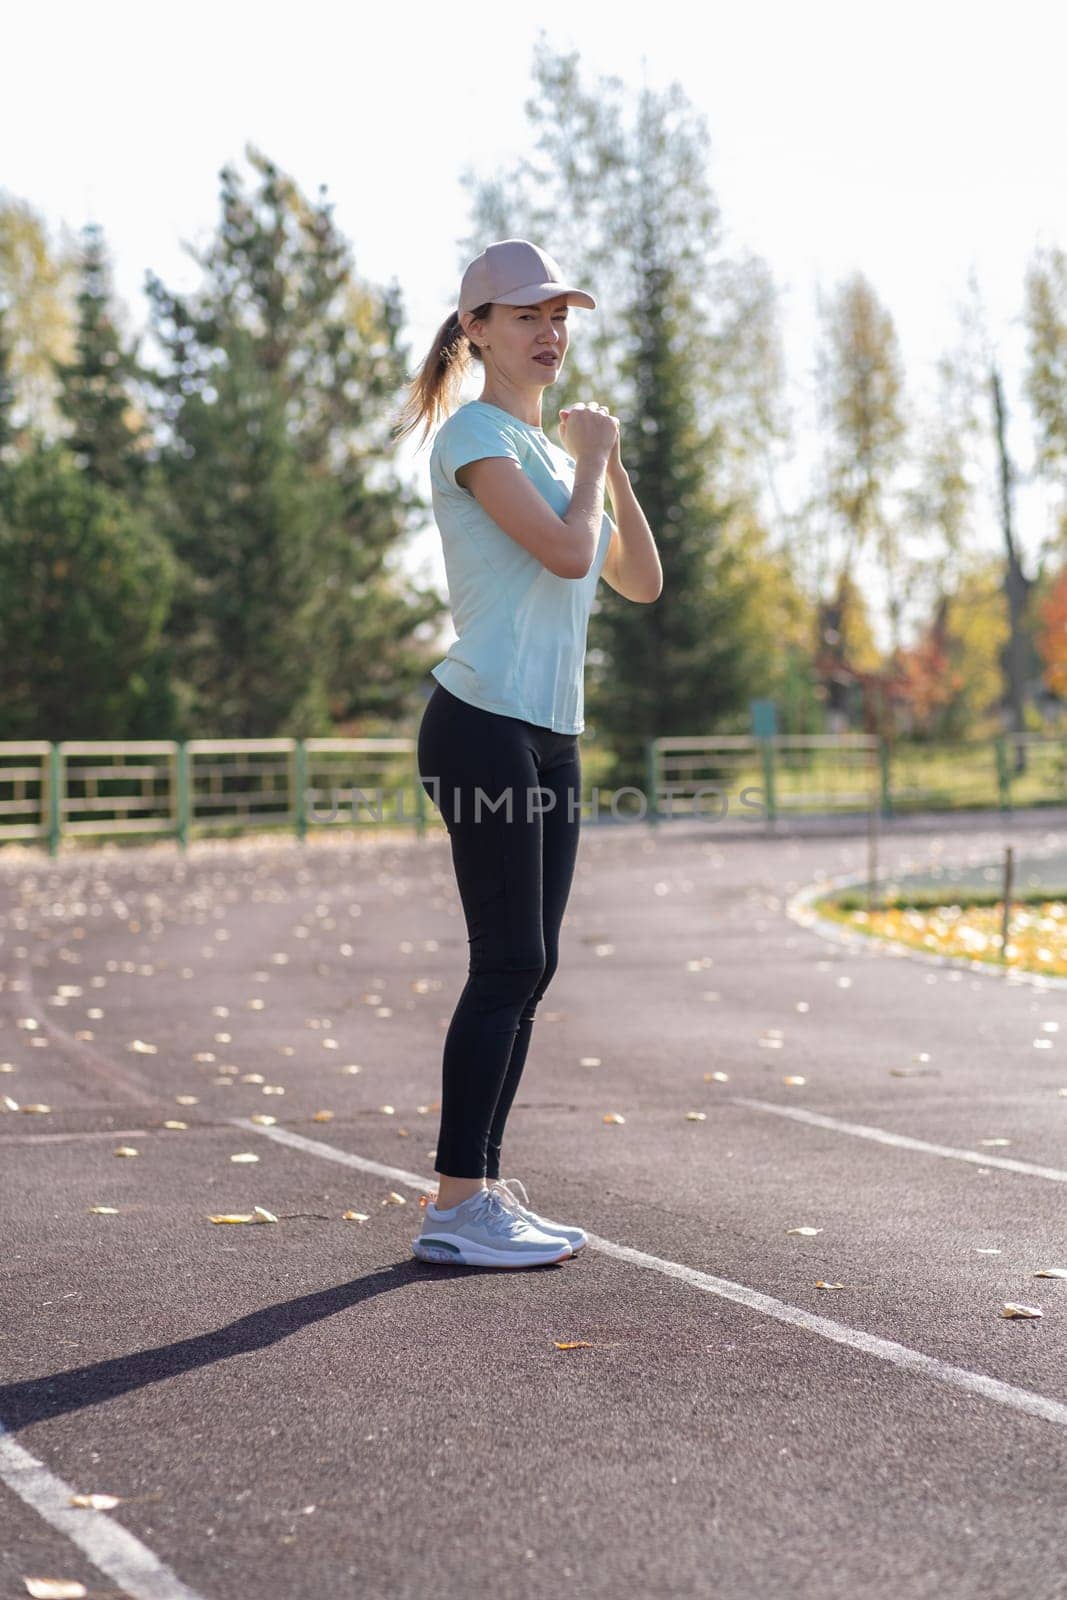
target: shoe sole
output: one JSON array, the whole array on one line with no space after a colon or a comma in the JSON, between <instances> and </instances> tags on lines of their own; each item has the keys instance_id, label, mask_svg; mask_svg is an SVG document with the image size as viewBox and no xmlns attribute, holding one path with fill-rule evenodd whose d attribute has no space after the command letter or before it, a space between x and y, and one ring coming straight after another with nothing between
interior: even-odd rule
<instances>
[{"instance_id":1,"label":"shoe sole","mask_svg":"<svg viewBox=\"0 0 1067 1600\"><path fill-rule=\"evenodd\" d=\"M456 1243L445 1240L424 1241L418 1237L412 1244L413 1254L420 1260L441 1264L493 1267L507 1269L553 1264L570 1258L573 1252L569 1243L562 1241L560 1248L515 1259L514 1252L496 1252L487 1247L479 1247L467 1241Z\"/></svg>"}]
</instances>

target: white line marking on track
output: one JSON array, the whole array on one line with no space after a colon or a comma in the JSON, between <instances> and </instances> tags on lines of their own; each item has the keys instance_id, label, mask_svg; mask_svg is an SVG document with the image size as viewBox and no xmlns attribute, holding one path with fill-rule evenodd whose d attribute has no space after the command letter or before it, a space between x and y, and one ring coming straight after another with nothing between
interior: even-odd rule
<instances>
[{"instance_id":1,"label":"white line marking on track","mask_svg":"<svg viewBox=\"0 0 1067 1600\"><path fill-rule=\"evenodd\" d=\"M866 1354L1033 1416L1067 1427L1067 1404L942 1361L885 1338L843 1325L742 1285L588 1233L588 1246L619 1260L675 1278L705 1292L716 1294L787 1324L800 1327ZM405 1170L360 1157L285 1129L257 1125L244 1118L231 1118L233 1124L301 1151L429 1192L437 1185Z\"/></svg>"},{"instance_id":2,"label":"white line marking on track","mask_svg":"<svg viewBox=\"0 0 1067 1600\"><path fill-rule=\"evenodd\" d=\"M244 1116L226 1119L238 1127L316 1156L364 1171L372 1175L389 1179L431 1193L437 1188L437 1181L427 1181L417 1174L341 1150L282 1127L256 1124Z\"/></svg>"},{"instance_id":3,"label":"white line marking on track","mask_svg":"<svg viewBox=\"0 0 1067 1600\"><path fill-rule=\"evenodd\" d=\"M142 1543L114 1519L111 1513L70 1506L70 1496L76 1492L15 1441L0 1421L0 1480L48 1523L79 1547L91 1563L134 1600L203 1600L198 1593L186 1585Z\"/></svg>"},{"instance_id":4,"label":"white line marking on track","mask_svg":"<svg viewBox=\"0 0 1067 1600\"><path fill-rule=\"evenodd\" d=\"M876 1127L852 1123L802 1108L792 1107L739 1096L731 1096L730 1102L844 1133L877 1141L893 1146L973 1163L983 1167L993 1167L1059 1182L1067 1182L1067 1171L1039 1165L1016 1159L935 1144L910 1136L890 1132Z\"/></svg>"},{"instance_id":5,"label":"white line marking on track","mask_svg":"<svg viewBox=\"0 0 1067 1600\"><path fill-rule=\"evenodd\" d=\"M152 1130L137 1128L100 1131L59 1132L46 1134L0 1135L0 1144L38 1144L56 1142L84 1140L117 1139L122 1137L147 1136Z\"/></svg>"},{"instance_id":6,"label":"white line marking on track","mask_svg":"<svg viewBox=\"0 0 1067 1600\"><path fill-rule=\"evenodd\" d=\"M994 1401L1024 1413L1067 1427L1067 1404L942 1361L887 1339L843 1325L742 1285L588 1234L589 1244L618 1259L674 1277L694 1287L733 1300L787 1324L804 1328L842 1345Z\"/></svg>"}]
</instances>

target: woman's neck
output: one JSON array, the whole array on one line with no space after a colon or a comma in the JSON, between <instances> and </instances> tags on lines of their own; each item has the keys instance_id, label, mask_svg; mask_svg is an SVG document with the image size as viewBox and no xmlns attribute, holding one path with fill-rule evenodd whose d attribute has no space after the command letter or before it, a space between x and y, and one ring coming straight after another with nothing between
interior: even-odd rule
<instances>
[{"instance_id":1,"label":"woman's neck","mask_svg":"<svg viewBox=\"0 0 1067 1600\"><path fill-rule=\"evenodd\" d=\"M486 391L478 397L481 402L492 405L511 414L529 425L539 429L542 427L541 412L541 391L529 398L524 398L514 394L502 396Z\"/></svg>"}]
</instances>

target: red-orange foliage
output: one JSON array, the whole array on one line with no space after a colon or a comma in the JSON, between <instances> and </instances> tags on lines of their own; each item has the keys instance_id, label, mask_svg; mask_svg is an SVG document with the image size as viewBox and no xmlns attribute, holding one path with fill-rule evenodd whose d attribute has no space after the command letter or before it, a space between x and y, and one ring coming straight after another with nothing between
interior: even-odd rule
<instances>
[{"instance_id":1,"label":"red-orange foliage","mask_svg":"<svg viewBox=\"0 0 1067 1600\"><path fill-rule=\"evenodd\" d=\"M1035 642L1038 653L1045 665L1044 678L1049 689L1058 696L1067 696L1067 567L1060 574L1038 611L1040 625Z\"/></svg>"}]
</instances>

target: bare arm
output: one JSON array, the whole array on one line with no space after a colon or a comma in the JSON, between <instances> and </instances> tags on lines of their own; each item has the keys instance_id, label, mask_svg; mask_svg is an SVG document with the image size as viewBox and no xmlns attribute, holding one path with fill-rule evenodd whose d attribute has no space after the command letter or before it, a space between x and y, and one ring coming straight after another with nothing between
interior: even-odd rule
<instances>
[{"instance_id":1,"label":"bare arm","mask_svg":"<svg viewBox=\"0 0 1067 1600\"><path fill-rule=\"evenodd\" d=\"M598 447L576 457L575 479L568 507L562 518L555 513L524 472L518 462L504 457L482 457L456 470L456 482L469 491L498 526L557 576L574 579L585 578L595 558L603 518L608 449Z\"/></svg>"},{"instance_id":2,"label":"bare arm","mask_svg":"<svg viewBox=\"0 0 1067 1600\"><path fill-rule=\"evenodd\" d=\"M621 464L610 466L607 482L616 522L601 574L605 581L625 598L635 602L652 603L662 593L663 573L652 532L634 492L626 469Z\"/></svg>"}]
</instances>

